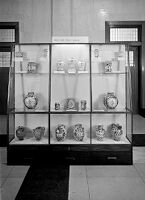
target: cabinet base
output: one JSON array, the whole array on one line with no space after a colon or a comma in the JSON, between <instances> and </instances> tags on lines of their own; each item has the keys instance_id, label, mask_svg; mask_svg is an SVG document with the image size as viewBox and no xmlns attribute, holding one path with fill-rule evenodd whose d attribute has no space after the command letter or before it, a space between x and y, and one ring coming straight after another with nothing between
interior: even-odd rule
<instances>
[{"instance_id":1,"label":"cabinet base","mask_svg":"<svg viewBox=\"0 0 145 200\"><path fill-rule=\"evenodd\" d=\"M33 165L31 164L42 165L59 164L80 165L129 165L133 164L132 159L132 146L130 145L101 145L89 147L85 145L80 147L81 146L68 146L64 145L58 146L53 145L48 148L48 146L40 146L36 147L32 146L9 146L8 148L8 152L7 161L8 165Z\"/></svg>"}]
</instances>

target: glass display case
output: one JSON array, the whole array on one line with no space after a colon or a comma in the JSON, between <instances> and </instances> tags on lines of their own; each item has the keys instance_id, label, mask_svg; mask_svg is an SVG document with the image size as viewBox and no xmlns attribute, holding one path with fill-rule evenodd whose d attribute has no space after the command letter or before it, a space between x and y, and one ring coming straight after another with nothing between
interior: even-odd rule
<instances>
[{"instance_id":1,"label":"glass display case","mask_svg":"<svg viewBox=\"0 0 145 200\"><path fill-rule=\"evenodd\" d=\"M89 163L119 163L132 164L132 129L131 80L129 68L127 47L123 44L20 44L16 45L12 54L12 62L10 72L8 107L8 122L9 154L12 158L18 148L29 153L30 150L37 151L39 145L39 150L45 148L45 152L60 157L63 155L67 159L77 163L79 161Z\"/></svg>"}]
</instances>

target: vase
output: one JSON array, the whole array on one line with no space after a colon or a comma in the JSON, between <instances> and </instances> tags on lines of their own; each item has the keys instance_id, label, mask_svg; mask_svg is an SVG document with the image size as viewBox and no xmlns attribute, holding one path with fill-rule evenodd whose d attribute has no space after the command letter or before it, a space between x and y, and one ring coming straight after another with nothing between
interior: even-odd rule
<instances>
[{"instance_id":1,"label":"vase","mask_svg":"<svg viewBox=\"0 0 145 200\"><path fill-rule=\"evenodd\" d=\"M41 140L42 136L43 136L45 131L45 127L35 127L37 128L33 129L33 133L35 138L37 141Z\"/></svg>"},{"instance_id":2,"label":"vase","mask_svg":"<svg viewBox=\"0 0 145 200\"><path fill-rule=\"evenodd\" d=\"M114 140L116 141L120 141L123 134L122 126L121 126L118 124L112 124L111 129L111 134Z\"/></svg>"},{"instance_id":3,"label":"vase","mask_svg":"<svg viewBox=\"0 0 145 200\"><path fill-rule=\"evenodd\" d=\"M59 71L64 71L65 65L63 61L59 60L58 60L56 64L56 70Z\"/></svg>"},{"instance_id":4,"label":"vase","mask_svg":"<svg viewBox=\"0 0 145 200\"><path fill-rule=\"evenodd\" d=\"M59 124L55 130L55 134L57 141L64 141L66 137L67 133L66 130L65 125L61 124Z\"/></svg>"},{"instance_id":5,"label":"vase","mask_svg":"<svg viewBox=\"0 0 145 200\"><path fill-rule=\"evenodd\" d=\"M77 60L75 58L71 58L70 60L69 58L68 64L68 68L67 72L70 73L76 73L77 67Z\"/></svg>"},{"instance_id":6,"label":"vase","mask_svg":"<svg viewBox=\"0 0 145 200\"><path fill-rule=\"evenodd\" d=\"M38 103L38 100L37 96L33 93L35 92L28 92L28 93L24 98L24 105L29 109L35 109Z\"/></svg>"},{"instance_id":7,"label":"vase","mask_svg":"<svg viewBox=\"0 0 145 200\"><path fill-rule=\"evenodd\" d=\"M107 73L108 72L112 72L112 63L113 62L109 61L105 63L105 72Z\"/></svg>"},{"instance_id":8,"label":"vase","mask_svg":"<svg viewBox=\"0 0 145 200\"><path fill-rule=\"evenodd\" d=\"M25 130L23 126L18 126L17 130L16 131L16 135L19 140L23 140L25 136Z\"/></svg>"},{"instance_id":9,"label":"vase","mask_svg":"<svg viewBox=\"0 0 145 200\"><path fill-rule=\"evenodd\" d=\"M115 95L114 92L108 92L106 96L104 98L104 104L107 109L115 109L117 107L118 103L118 99Z\"/></svg>"},{"instance_id":10,"label":"vase","mask_svg":"<svg viewBox=\"0 0 145 200\"><path fill-rule=\"evenodd\" d=\"M104 130L103 125L98 125L96 128L96 136L97 140L102 141L103 141L103 140L105 133L105 128Z\"/></svg>"},{"instance_id":11,"label":"vase","mask_svg":"<svg viewBox=\"0 0 145 200\"><path fill-rule=\"evenodd\" d=\"M38 64L34 62L28 62L27 69L27 70L29 73L33 73L36 72Z\"/></svg>"},{"instance_id":12,"label":"vase","mask_svg":"<svg viewBox=\"0 0 145 200\"><path fill-rule=\"evenodd\" d=\"M73 135L74 135L74 139L77 141L83 141L84 135L84 129L82 125L83 124L76 124L74 128Z\"/></svg>"},{"instance_id":13,"label":"vase","mask_svg":"<svg viewBox=\"0 0 145 200\"><path fill-rule=\"evenodd\" d=\"M87 102L86 100L81 100L81 110L86 110Z\"/></svg>"}]
</instances>

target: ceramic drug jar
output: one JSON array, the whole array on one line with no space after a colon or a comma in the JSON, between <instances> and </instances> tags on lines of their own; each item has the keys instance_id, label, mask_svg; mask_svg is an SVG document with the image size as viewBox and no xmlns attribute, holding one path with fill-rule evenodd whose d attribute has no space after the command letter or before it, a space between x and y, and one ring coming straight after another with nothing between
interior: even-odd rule
<instances>
[{"instance_id":1,"label":"ceramic drug jar","mask_svg":"<svg viewBox=\"0 0 145 200\"><path fill-rule=\"evenodd\" d=\"M28 93L24 98L24 105L29 109L35 109L38 103L38 100L37 96L33 93L35 92L28 92Z\"/></svg>"},{"instance_id":2,"label":"ceramic drug jar","mask_svg":"<svg viewBox=\"0 0 145 200\"><path fill-rule=\"evenodd\" d=\"M96 136L97 140L102 141L103 141L105 133L105 128L104 130L103 125L98 125L96 128Z\"/></svg>"},{"instance_id":3,"label":"ceramic drug jar","mask_svg":"<svg viewBox=\"0 0 145 200\"><path fill-rule=\"evenodd\" d=\"M42 136L44 136L45 128L46 127L35 127L37 128L33 129L33 133L35 138L37 141L41 140Z\"/></svg>"},{"instance_id":4,"label":"ceramic drug jar","mask_svg":"<svg viewBox=\"0 0 145 200\"><path fill-rule=\"evenodd\" d=\"M59 124L55 130L55 134L57 141L64 141L66 137L67 133L66 130L65 125L61 124Z\"/></svg>"},{"instance_id":5,"label":"ceramic drug jar","mask_svg":"<svg viewBox=\"0 0 145 200\"><path fill-rule=\"evenodd\" d=\"M108 92L106 96L104 98L104 104L107 109L115 109L117 107L118 103L118 99L115 95L114 92Z\"/></svg>"},{"instance_id":6,"label":"ceramic drug jar","mask_svg":"<svg viewBox=\"0 0 145 200\"><path fill-rule=\"evenodd\" d=\"M27 71L30 73L32 73L36 72L38 65L37 63L33 62L28 62L27 69Z\"/></svg>"},{"instance_id":7,"label":"ceramic drug jar","mask_svg":"<svg viewBox=\"0 0 145 200\"><path fill-rule=\"evenodd\" d=\"M116 141L120 141L123 134L122 126L121 126L118 124L112 124L111 127L111 134L114 140Z\"/></svg>"},{"instance_id":8,"label":"ceramic drug jar","mask_svg":"<svg viewBox=\"0 0 145 200\"><path fill-rule=\"evenodd\" d=\"M83 141L84 135L84 126L83 128L82 124L76 124L74 128L73 135L75 140L78 141Z\"/></svg>"},{"instance_id":9,"label":"ceramic drug jar","mask_svg":"<svg viewBox=\"0 0 145 200\"><path fill-rule=\"evenodd\" d=\"M19 140L23 140L25 136L25 130L23 126L18 126L17 130L16 131L16 135Z\"/></svg>"}]
</instances>

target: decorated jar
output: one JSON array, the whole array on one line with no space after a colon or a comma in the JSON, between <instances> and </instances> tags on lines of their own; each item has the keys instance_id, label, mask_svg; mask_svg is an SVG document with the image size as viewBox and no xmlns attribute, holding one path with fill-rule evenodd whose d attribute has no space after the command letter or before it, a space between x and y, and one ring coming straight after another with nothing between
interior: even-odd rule
<instances>
[{"instance_id":1,"label":"decorated jar","mask_svg":"<svg viewBox=\"0 0 145 200\"><path fill-rule=\"evenodd\" d=\"M66 137L67 133L66 130L65 125L61 124L59 124L55 130L55 133L57 141L64 141Z\"/></svg>"},{"instance_id":2,"label":"decorated jar","mask_svg":"<svg viewBox=\"0 0 145 200\"><path fill-rule=\"evenodd\" d=\"M29 73L33 73L36 72L38 65L36 62L28 62L27 66L27 70Z\"/></svg>"},{"instance_id":3,"label":"decorated jar","mask_svg":"<svg viewBox=\"0 0 145 200\"><path fill-rule=\"evenodd\" d=\"M84 135L84 126L83 128L82 124L76 124L74 128L73 135L74 135L74 139L77 141L83 141Z\"/></svg>"},{"instance_id":4,"label":"decorated jar","mask_svg":"<svg viewBox=\"0 0 145 200\"><path fill-rule=\"evenodd\" d=\"M77 67L77 60L75 58L71 58L70 60L69 58L68 65L68 71L67 69L68 73L76 73Z\"/></svg>"},{"instance_id":5,"label":"decorated jar","mask_svg":"<svg viewBox=\"0 0 145 200\"><path fill-rule=\"evenodd\" d=\"M41 140L42 136L43 136L45 131L45 127L35 127L37 128L33 129L33 133L35 138L37 141Z\"/></svg>"},{"instance_id":6,"label":"decorated jar","mask_svg":"<svg viewBox=\"0 0 145 200\"><path fill-rule=\"evenodd\" d=\"M74 98L69 98L67 99L66 100L66 110L76 110L76 105L77 107L76 102Z\"/></svg>"},{"instance_id":7,"label":"decorated jar","mask_svg":"<svg viewBox=\"0 0 145 200\"><path fill-rule=\"evenodd\" d=\"M104 130L103 125L98 125L96 128L96 136L97 140L102 141L103 141L103 140L105 133L105 128Z\"/></svg>"},{"instance_id":8,"label":"decorated jar","mask_svg":"<svg viewBox=\"0 0 145 200\"><path fill-rule=\"evenodd\" d=\"M25 136L25 130L23 126L18 126L17 130L16 131L16 135L19 140L23 140Z\"/></svg>"},{"instance_id":9,"label":"decorated jar","mask_svg":"<svg viewBox=\"0 0 145 200\"><path fill-rule=\"evenodd\" d=\"M81 100L80 104L81 102L81 110L86 110L87 102L86 100Z\"/></svg>"},{"instance_id":10,"label":"decorated jar","mask_svg":"<svg viewBox=\"0 0 145 200\"><path fill-rule=\"evenodd\" d=\"M38 103L38 100L37 96L33 93L35 92L28 92L28 93L24 98L24 105L29 109L35 109Z\"/></svg>"},{"instance_id":11,"label":"decorated jar","mask_svg":"<svg viewBox=\"0 0 145 200\"><path fill-rule=\"evenodd\" d=\"M56 64L56 70L59 71L64 71L65 65L63 61L62 60L58 60Z\"/></svg>"},{"instance_id":12,"label":"decorated jar","mask_svg":"<svg viewBox=\"0 0 145 200\"><path fill-rule=\"evenodd\" d=\"M114 92L108 92L106 96L104 98L104 104L107 109L115 109L117 107L118 103L118 99L115 95Z\"/></svg>"},{"instance_id":13,"label":"decorated jar","mask_svg":"<svg viewBox=\"0 0 145 200\"><path fill-rule=\"evenodd\" d=\"M106 63L105 61L105 72L107 73L108 72L112 72L112 62L111 61L107 61Z\"/></svg>"},{"instance_id":14,"label":"decorated jar","mask_svg":"<svg viewBox=\"0 0 145 200\"><path fill-rule=\"evenodd\" d=\"M112 138L116 141L120 141L123 134L122 126L121 126L118 124L112 124L111 127L111 132Z\"/></svg>"},{"instance_id":15,"label":"decorated jar","mask_svg":"<svg viewBox=\"0 0 145 200\"><path fill-rule=\"evenodd\" d=\"M84 61L79 61L78 64L78 71L86 71L86 62Z\"/></svg>"}]
</instances>

